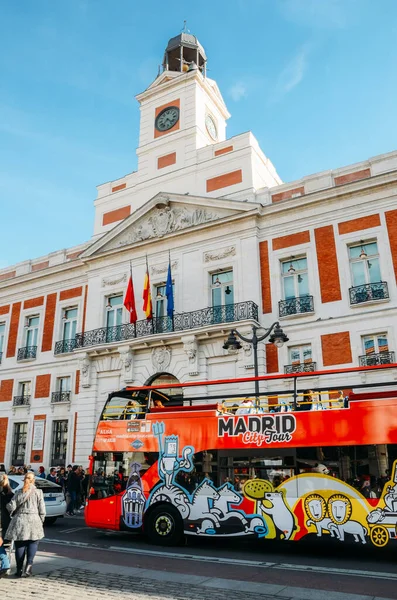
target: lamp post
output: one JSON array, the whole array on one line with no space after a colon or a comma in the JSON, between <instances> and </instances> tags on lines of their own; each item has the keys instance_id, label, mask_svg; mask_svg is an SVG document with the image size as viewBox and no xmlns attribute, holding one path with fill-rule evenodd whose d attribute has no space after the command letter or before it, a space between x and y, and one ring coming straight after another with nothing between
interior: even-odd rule
<instances>
[{"instance_id":1,"label":"lamp post","mask_svg":"<svg viewBox=\"0 0 397 600\"><path fill-rule=\"evenodd\" d=\"M258 368L258 343L269 337L269 342L274 344L276 347L281 348L289 339L280 326L278 322L274 322L262 335L258 336L257 331L264 328L253 325L252 328L252 337L249 338L239 333L236 329L232 329L228 337L223 346L223 349L228 350L232 349L237 350L241 349L241 344L237 338L238 338L247 343L252 344L254 355L254 365L255 377L259 377ZM259 381L255 379L255 389L256 403L259 395Z\"/></svg>"}]
</instances>

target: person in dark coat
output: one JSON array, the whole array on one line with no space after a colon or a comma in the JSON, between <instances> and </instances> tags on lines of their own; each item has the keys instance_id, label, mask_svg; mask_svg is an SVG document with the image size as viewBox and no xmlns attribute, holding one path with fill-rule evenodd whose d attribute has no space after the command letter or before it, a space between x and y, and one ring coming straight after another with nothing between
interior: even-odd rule
<instances>
[{"instance_id":1,"label":"person in dark coat","mask_svg":"<svg viewBox=\"0 0 397 600\"><path fill-rule=\"evenodd\" d=\"M80 468L76 465L74 465L68 476L67 482L66 484L68 493L70 497L70 501L67 510L66 514L70 515L74 515L74 511L78 509L77 502L78 497L81 493L81 485Z\"/></svg>"},{"instance_id":2,"label":"person in dark coat","mask_svg":"<svg viewBox=\"0 0 397 600\"><path fill-rule=\"evenodd\" d=\"M10 566L10 562L4 545L6 540L4 538L6 532L10 523L11 518L6 506L11 501L14 494L9 484L8 476L3 472L0 476L0 577L9 574Z\"/></svg>"},{"instance_id":3,"label":"person in dark coat","mask_svg":"<svg viewBox=\"0 0 397 600\"><path fill-rule=\"evenodd\" d=\"M27 562L25 573L27 577L32 575L32 567L38 546L38 541L44 537L44 532L43 525L46 514L43 491L35 486L35 474L30 472L25 475L23 488L19 489L7 505L7 508L12 518L6 533L5 537L15 542L15 553L17 569L16 573L17 577L22 577L25 554L27 555Z\"/></svg>"}]
</instances>

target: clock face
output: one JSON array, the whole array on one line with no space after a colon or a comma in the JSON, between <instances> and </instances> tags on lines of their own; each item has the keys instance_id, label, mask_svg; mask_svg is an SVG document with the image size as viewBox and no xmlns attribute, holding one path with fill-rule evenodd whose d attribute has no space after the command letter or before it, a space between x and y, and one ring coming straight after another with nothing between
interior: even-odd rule
<instances>
[{"instance_id":1,"label":"clock face","mask_svg":"<svg viewBox=\"0 0 397 600\"><path fill-rule=\"evenodd\" d=\"M156 118L155 123L155 127L158 131L162 132L167 131L173 127L177 123L179 119L179 108L175 106L171 106L164 109L160 112Z\"/></svg>"},{"instance_id":2,"label":"clock face","mask_svg":"<svg viewBox=\"0 0 397 600\"><path fill-rule=\"evenodd\" d=\"M207 114L206 117L205 122L207 130L212 139L215 140L217 139L217 130L215 122L211 115Z\"/></svg>"}]
</instances>

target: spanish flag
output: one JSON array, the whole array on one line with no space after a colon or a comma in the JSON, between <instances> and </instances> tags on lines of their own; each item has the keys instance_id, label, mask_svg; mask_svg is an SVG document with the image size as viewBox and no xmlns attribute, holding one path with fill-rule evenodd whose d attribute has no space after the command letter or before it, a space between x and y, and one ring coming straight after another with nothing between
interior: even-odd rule
<instances>
[{"instance_id":1,"label":"spanish flag","mask_svg":"<svg viewBox=\"0 0 397 600\"><path fill-rule=\"evenodd\" d=\"M143 310L145 313L147 319L152 319L152 303L150 285L150 280L149 275L148 264L147 266L144 280L143 295Z\"/></svg>"}]
</instances>

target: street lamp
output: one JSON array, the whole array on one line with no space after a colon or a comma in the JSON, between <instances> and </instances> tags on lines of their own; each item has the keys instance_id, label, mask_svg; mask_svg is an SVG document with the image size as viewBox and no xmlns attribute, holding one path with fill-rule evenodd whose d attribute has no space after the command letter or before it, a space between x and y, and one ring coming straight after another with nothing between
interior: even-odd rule
<instances>
[{"instance_id":1,"label":"street lamp","mask_svg":"<svg viewBox=\"0 0 397 600\"><path fill-rule=\"evenodd\" d=\"M258 329L265 329L254 325L252 327L252 337L249 338L239 333L236 329L232 329L228 337L223 346L223 349L228 350L238 350L242 348L240 341L236 338L238 338L247 343L252 344L254 355L254 365L255 377L259 377L258 368L258 343L269 337L269 342L274 344L277 348L281 348L289 339L283 331L278 322L274 322L264 334L259 336L257 334ZM259 381L255 379L255 394L257 400L259 393Z\"/></svg>"}]
</instances>

